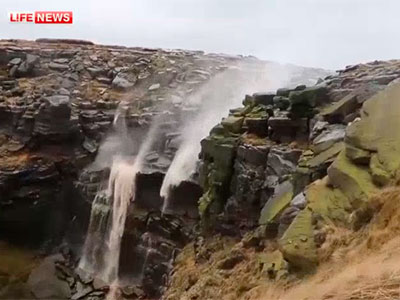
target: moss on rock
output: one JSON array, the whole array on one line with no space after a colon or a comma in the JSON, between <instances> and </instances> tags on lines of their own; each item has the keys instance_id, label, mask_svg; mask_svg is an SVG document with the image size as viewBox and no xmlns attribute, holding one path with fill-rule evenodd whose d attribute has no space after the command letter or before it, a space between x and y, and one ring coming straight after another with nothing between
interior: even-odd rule
<instances>
[{"instance_id":1,"label":"moss on rock","mask_svg":"<svg viewBox=\"0 0 400 300\"><path fill-rule=\"evenodd\" d=\"M347 143L345 146L345 152L347 157L356 164L367 165L369 164L371 156L371 152L356 147L352 145Z\"/></svg>"},{"instance_id":2,"label":"moss on rock","mask_svg":"<svg viewBox=\"0 0 400 300\"><path fill-rule=\"evenodd\" d=\"M267 201L262 210L260 216L259 221L259 225L267 225L274 222L277 218L289 204L293 197L293 185L288 181L287 181L276 187L274 196Z\"/></svg>"},{"instance_id":3,"label":"moss on rock","mask_svg":"<svg viewBox=\"0 0 400 300\"><path fill-rule=\"evenodd\" d=\"M312 220L312 212L308 207L298 214L287 230L279 241L279 246L284 258L294 266L300 268L302 271L309 272L313 271L318 263L317 250L314 238Z\"/></svg>"},{"instance_id":4,"label":"moss on rock","mask_svg":"<svg viewBox=\"0 0 400 300\"><path fill-rule=\"evenodd\" d=\"M400 169L400 104L400 83L390 85L385 89L366 101L363 105L361 113L361 120L353 123L347 130L347 142L359 148L377 153L378 159L384 170L392 176Z\"/></svg>"},{"instance_id":5,"label":"moss on rock","mask_svg":"<svg viewBox=\"0 0 400 300\"><path fill-rule=\"evenodd\" d=\"M225 130L226 130L233 133L239 133L241 132L244 119L243 117L230 116L224 119L223 119L221 123Z\"/></svg>"},{"instance_id":6,"label":"moss on rock","mask_svg":"<svg viewBox=\"0 0 400 300\"><path fill-rule=\"evenodd\" d=\"M315 213L316 213L328 222L333 221L336 223L341 223L347 225L349 213L352 209L351 204L348 198L344 195L340 189L333 188L328 185L328 179L326 176L324 179L316 181L309 186L306 191L306 197L309 208Z\"/></svg>"},{"instance_id":7,"label":"moss on rock","mask_svg":"<svg viewBox=\"0 0 400 300\"><path fill-rule=\"evenodd\" d=\"M384 186L388 184L390 180L390 175L385 169L381 162L379 161L379 157L377 154L373 154L371 158L369 166L371 171L373 181L376 185L380 186Z\"/></svg>"},{"instance_id":8,"label":"moss on rock","mask_svg":"<svg viewBox=\"0 0 400 300\"><path fill-rule=\"evenodd\" d=\"M363 202L367 201L372 194L377 191L377 187L373 183L372 177L367 167L355 165L347 158L344 151L342 151L333 163L328 169L329 183L333 185L335 188L339 188L346 196L350 201L354 207L358 207Z\"/></svg>"}]
</instances>

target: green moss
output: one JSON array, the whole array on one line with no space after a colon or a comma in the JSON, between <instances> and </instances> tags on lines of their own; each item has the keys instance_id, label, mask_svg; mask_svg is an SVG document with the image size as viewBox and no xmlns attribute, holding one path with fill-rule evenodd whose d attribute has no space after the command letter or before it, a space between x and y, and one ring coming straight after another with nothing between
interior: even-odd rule
<instances>
[{"instance_id":1,"label":"green moss","mask_svg":"<svg viewBox=\"0 0 400 300\"><path fill-rule=\"evenodd\" d=\"M400 169L400 104L400 82L389 86L385 89L366 101L363 105L361 113L361 120L353 123L347 130L347 142L356 147L373 152L377 152L378 159L384 170L392 176Z\"/></svg>"},{"instance_id":2,"label":"green moss","mask_svg":"<svg viewBox=\"0 0 400 300\"><path fill-rule=\"evenodd\" d=\"M225 130L226 130L233 133L240 133L241 131L244 119L245 118L241 117L230 116L224 119L223 119L221 123Z\"/></svg>"},{"instance_id":3,"label":"green moss","mask_svg":"<svg viewBox=\"0 0 400 300\"><path fill-rule=\"evenodd\" d=\"M276 219L289 204L293 197L293 185L288 181L281 184L281 185L276 188L275 195L267 201L262 210L260 216L259 221L259 225L267 225L277 220Z\"/></svg>"},{"instance_id":4,"label":"green moss","mask_svg":"<svg viewBox=\"0 0 400 300\"><path fill-rule=\"evenodd\" d=\"M279 250L274 250L276 251L260 254L257 258L259 263L262 267L262 273L269 277L269 278L278 280L284 277L288 274L288 264L285 260L282 254Z\"/></svg>"},{"instance_id":5,"label":"green moss","mask_svg":"<svg viewBox=\"0 0 400 300\"><path fill-rule=\"evenodd\" d=\"M306 193L306 197L308 206L311 210L324 218L327 222L333 221L336 223L341 223L347 225L349 213L352 208L349 199L343 194L341 190L330 187L327 183L328 179L326 176L323 180L319 180L313 183L307 188Z\"/></svg>"},{"instance_id":6,"label":"green moss","mask_svg":"<svg viewBox=\"0 0 400 300\"><path fill-rule=\"evenodd\" d=\"M228 133L224 133L224 135L215 134L203 139L201 143L203 159L203 166L200 172L201 176L201 182L203 187L204 193L200 199L198 209L204 225L206 223L211 224L213 218L221 211L228 196L230 183L233 172L233 165L237 147L239 140L239 135L235 135Z\"/></svg>"},{"instance_id":7,"label":"green moss","mask_svg":"<svg viewBox=\"0 0 400 300\"><path fill-rule=\"evenodd\" d=\"M355 111L360 105L357 100L357 99L354 94L349 94L340 100L331 104L324 108L320 114L327 120L330 121L335 121L340 122L344 119L346 115Z\"/></svg>"},{"instance_id":8,"label":"green moss","mask_svg":"<svg viewBox=\"0 0 400 300\"><path fill-rule=\"evenodd\" d=\"M376 185L380 186L384 186L388 184L390 180L390 175L384 168L384 167L379 160L379 156L377 154L373 154L371 158L370 163L370 168L372 176L373 181Z\"/></svg>"},{"instance_id":9,"label":"green moss","mask_svg":"<svg viewBox=\"0 0 400 300\"><path fill-rule=\"evenodd\" d=\"M332 159L340 153L344 147L344 145L342 142L338 142L326 150L320 153L312 158L306 162L306 166L310 168L316 168Z\"/></svg>"},{"instance_id":10,"label":"green moss","mask_svg":"<svg viewBox=\"0 0 400 300\"><path fill-rule=\"evenodd\" d=\"M359 166L352 163L346 156L344 151L342 151L335 160L328 170L329 181L335 188L340 188L343 193L352 203L353 207L357 208L362 202L367 201L372 194L377 191L377 187L374 184L371 176L367 167Z\"/></svg>"},{"instance_id":11,"label":"green moss","mask_svg":"<svg viewBox=\"0 0 400 300\"><path fill-rule=\"evenodd\" d=\"M356 147L350 144L346 144L345 149L346 156L352 161L357 164L368 165L370 161L371 155L371 153L370 152Z\"/></svg>"},{"instance_id":12,"label":"green moss","mask_svg":"<svg viewBox=\"0 0 400 300\"><path fill-rule=\"evenodd\" d=\"M312 213L310 209L306 208L298 214L287 230L279 241L279 246L284 258L294 266L297 267L306 272L313 272L318 262L316 246L314 241L312 219Z\"/></svg>"}]
</instances>

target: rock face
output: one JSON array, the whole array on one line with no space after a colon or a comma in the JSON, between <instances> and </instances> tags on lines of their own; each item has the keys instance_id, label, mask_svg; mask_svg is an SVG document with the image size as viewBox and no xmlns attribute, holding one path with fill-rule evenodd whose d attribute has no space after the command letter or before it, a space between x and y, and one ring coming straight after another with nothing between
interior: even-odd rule
<instances>
[{"instance_id":1,"label":"rock face","mask_svg":"<svg viewBox=\"0 0 400 300\"><path fill-rule=\"evenodd\" d=\"M109 170L101 167L84 170L95 158L101 144L106 149L105 153L134 154L139 145L123 145L112 133L114 123L126 122L126 131L134 141L143 140L152 121L163 112L166 116L153 154L146 159L146 173L139 176L138 202L141 211L130 215L123 241L123 252L121 257L122 273L126 274L145 273L142 286L148 295L159 296L170 268L169 261L188 239L188 235L179 216L185 216L191 223L198 215L196 204L201 192L197 183L188 183L177 188L174 193L183 199L182 193L194 191L190 206L174 204L175 209L181 212L175 217L160 217L159 213L162 203L159 193L161 182L179 144L177 133L184 113L190 114L190 104L184 102L188 95L195 92L206 82L218 73L241 62L248 61L252 64L262 66L264 62L248 58L208 54L196 51L164 50L95 45L87 41L41 39L36 42L7 40L0 41L0 239L18 245L31 247L41 254L56 251L65 244L77 255L83 244L90 217L91 205L97 192L107 179ZM77 299L86 296L85 287L79 290L73 289L69 295L64 288L65 280L56 286L61 287L55 292L43 289L44 282L36 282L32 277L32 290L38 291L38 298L71 297ZM154 244L150 247L140 238L148 233L153 236ZM148 258L148 263L143 267L148 247L151 254ZM108 157L100 157L99 161L104 162Z\"/></svg>"},{"instance_id":2,"label":"rock face","mask_svg":"<svg viewBox=\"0 0 400 300\"><path fill-rule=\"evenodd\" d=\"M20 41L0 41L0 238L15 244L29 246L42 254L67 252L62 263L47 258L32 272L28 282L28 290L38 298L102 299L108 288L106 283L74 269L87 230L96 233L91 243L100 245L106 237L102 234L110 219L111 205L97 192L107 186L109 158L115 153L134 157L157 119L159 127L153 147L145 154L143 171L137 176L136 200L130 204L122 244L120 260L120 277L131 283L122 289L125 298L156 299L172 290L179 280L180 273L174 270L175 260L187 244L194 240L195 264L206 264L215 251L209 247L210 233L230 242L223 245L224 253L210 270L217 270L219 275L197 280L192 276L186 277L187 286L181 289L197 298L222 297L216 293L195 294L200 289L207 289L210 282L217 282L245 264L254 255L260 263L248 268L262 270L262 278L282 278L292 269L312 270L318 263L318 248L324 240L323 224L329 221L349 227L348 215L365 202L365 198L396 177L395 133L365 130L370 122L378 122L383 114L369 97L382 89L388 98L386 107L390 107L398 91L386 90L386 85L397 77L398 62L380 62L362 65L341 72L314 86L295 86L272 92L260 92L246 97L241 108L234 109L202 140L199 167L193 177L172 188L170 210L161 215L163 200L159 194L164 176L182 140L181 134L183 121L195 114L199 103L187 103L208 81L227 69L241 70L242 65L264 69L266 63L250 57L237 57L190 51L102 46L79 40L41 40L36 42ZM298 69L296 77L316 78L326 71ZM273 252L253 254L265 248L266 241L272 241ZM396 129L397 121L386 120L385 125ZM241 244L231 252L230 245L239 239ZM169 299L185 299L180 293ZM44 281L55 283L48 288ZM378 139L381 146L373 146Z\"/></svg>"},{"instance_id":3,"label":"rock face","mask_svg":"<svg viewBox=\"0 0 400 300\"><path fill-rule=\"evenodd\" d=\"M329 76L314 87L299 86L293 89L280 89L274 94L257 93L252 96L246 96L243 108L231 110L230 115L214 128L202 142L201 169L204 193L198 205L203 227L202 246L194 245L194 258L188 257L189 246L179 260L166 296L169 300L205 296L210 299L220 299L217 290L224 289L224 295L236 290L229 285L229 279L218 277L221 271L213 270L213 264L228 251L248 253L230 265L229 278L253 278L252 287L264 284L266 279L282 279L290 273L295 276L314 271L322 259L321 252L330 227L359 228L358 212L363 210L373 195L383 188L397 183L400 166L399 106L400 88L398 68L400 61L376 62L349 67L334 76ZM226 243L223 251L213 245L214 234L236 237L240 242ZM200 280L182 286L183 279L193 276L210 276L218 279L208 285ZM203 254L214 263L196 259L196 266L192 271L187 263ZM249 255L249 248L262 254L262 258ZM234 295L246 298L246 292L235 291ZM248 270L265 270L252 273ZM253 268L246 268L247 264L252 264Z\"/></svg>"}]
</instances>

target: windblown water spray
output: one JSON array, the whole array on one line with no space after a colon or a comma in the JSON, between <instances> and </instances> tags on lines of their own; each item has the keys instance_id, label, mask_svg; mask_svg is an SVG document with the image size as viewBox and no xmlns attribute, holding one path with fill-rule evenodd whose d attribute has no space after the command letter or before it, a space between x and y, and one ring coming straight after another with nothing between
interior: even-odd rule
<instances>
[{"instance_id":1,"label":"windblown water spray","mask_svg":"<svg viewBox=\"0 0 400 300\"><path fill-rule=\"evenodd\" d=\"M229 69L219 74L213 78L188 100L200 103L200 108L198 113L194 120L187 120L184 124L184 129L182 133L182 142L169 168L165 177L160 191L160 195L164 200L163 209L163 213L168 212L169 195L172 188L181 182L190 178L196 167L197 157L201 149L200 141L208 135L210 130L226 115L228 110L235 107L240 106L245 94L252 93L255 91L271 91L286 84L289 78L285 68L282 66L270 64L260 69L259 65L249 64L241 64L236 68Z\"/></svg>"},{"instance_id":2,"label":"windblown water spray","mask_svg":"<svg viewBox=\"0 0 400 300\"><path fill-rule=\"evenodd\" d=\"M96 277L102 278L106 282L110 284L110 291L106 298L112 300L117 299L119 294L119 265L121 246L129 204L135 199L136 185L136 179L137 175L142 169L145 156L149 152L157 137L157 133L159 128L159 121L157 117L153 122L136 156L123 154L116 152L112 157L112 161L107 191L99 191L92 205L91 221L89 227L91 229L88 233L82 258L79 266L88 272L95 273ZM117 129L118 136L115 136L116 146L128 139L127 129L124 117L117 113L114 120L114 125ZM105 215L99 227L98 207L104 212ZM106 154L110 156L109 148L105 148ZM101 244L102 240L101 237L105 238L105 243ZM100 235L94 239L92 235Z\"/></svg>"}]
</instances>

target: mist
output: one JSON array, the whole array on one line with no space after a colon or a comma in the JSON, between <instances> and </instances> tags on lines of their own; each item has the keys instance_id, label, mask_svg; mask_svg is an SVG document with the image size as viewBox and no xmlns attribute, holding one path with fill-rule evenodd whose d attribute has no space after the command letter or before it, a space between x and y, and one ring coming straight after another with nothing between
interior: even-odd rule
<instances>
[{"instance_id":1,"label":"mist","mask_svg":"<svg viewBox=\"0 0 400 300\"><path fill-rule=\"evenodd\" d=\"M235 67L230 68L219 74L214 77L208 82L196 93L186 100L189 102L201 104L195 118L186 119L182 125L181 143L165 176L160 192L160 196L164 198L164 204L163 211L168 209L169 194L173 186L177 186L181 182L189 179L195 171L198 158L201 148L200 141L207 136L212 128L228 115L229 109L241 106L244 98L246 94L251 94L257 91L262 92L271 92L276 90L277 88L290 85L292 76L295 70L287 66L271 63L266 64L262 66L249 63L242 63Z\"/></svg>"}]
</instances>

